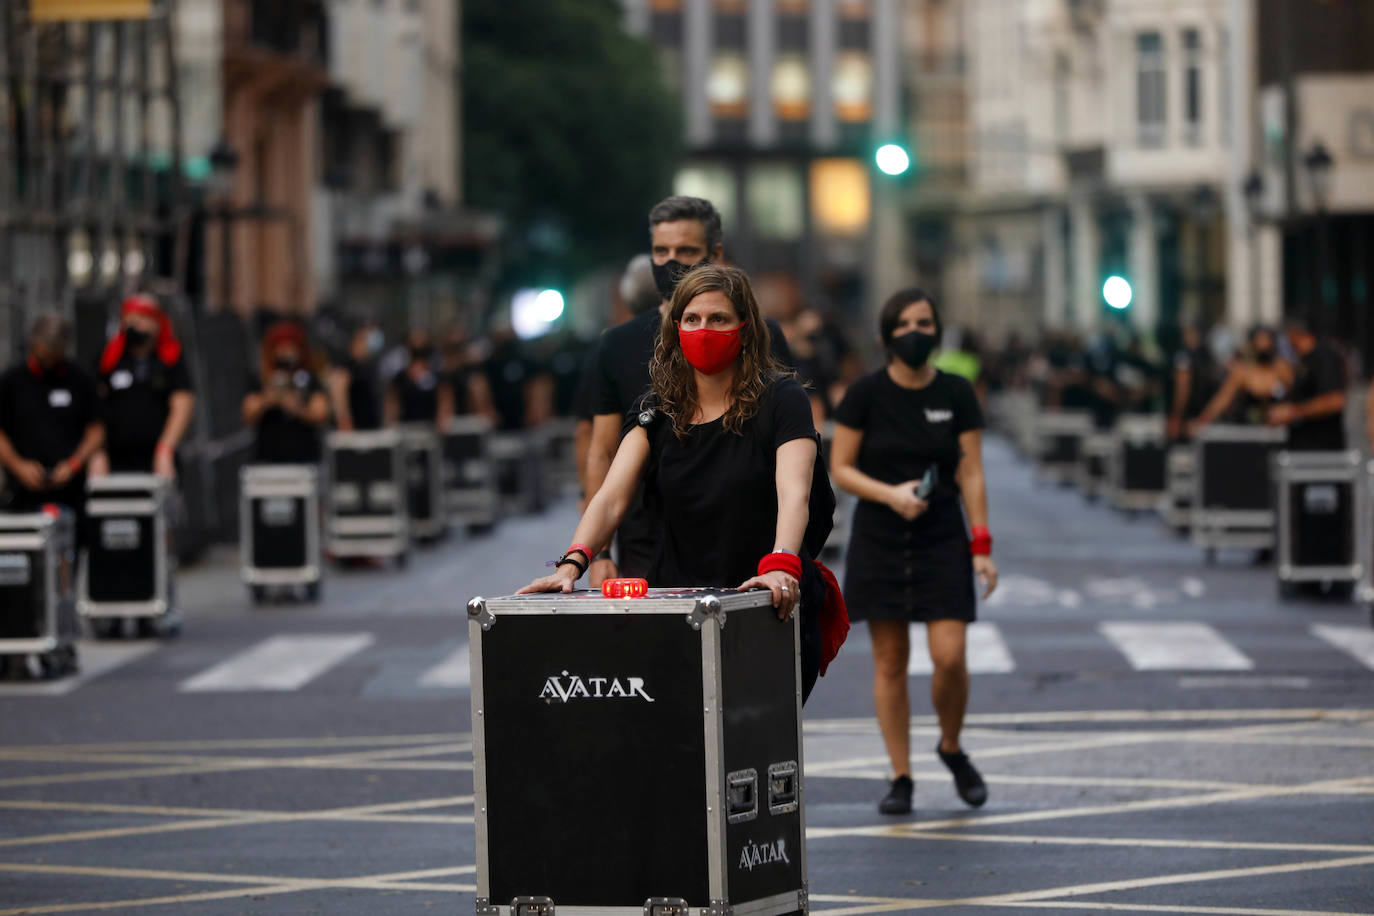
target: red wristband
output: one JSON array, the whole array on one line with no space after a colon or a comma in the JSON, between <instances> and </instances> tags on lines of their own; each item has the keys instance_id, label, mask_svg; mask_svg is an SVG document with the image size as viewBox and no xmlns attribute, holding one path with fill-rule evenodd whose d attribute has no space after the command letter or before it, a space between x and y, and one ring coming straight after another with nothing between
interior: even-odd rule
<instances>
[{"instance_id":1,"label":"red wristband","mask_svg":"<svg viewBox=\"0 0 1374 916\"><path fill-rule=\"evenodd\" d=\"M174 449L169 445L159 442L155 448L155 455L164 455L162 454L170 455L174 454Z\"/></svg>"},{"instance_id":2,"label":"red wristband","mask_svg":"<svg viewBox=\"0 0 1374 916\"><path fill-rule=\"evenodd\" d=\"M71 473L76 474L80 473L83 463L74 457L68 459L65 463Z\"/></svg>"},{"instance_id":3,"label":"red wristband","mask_svg":"<svg viewBox=\"0 0 1374 916\"><path fill-rule=\"evenodd\" d=\"M971 533L970 548L971 554L977 556L990 556L992 552L992 537L989 530L986 526L973 526Z\"/></svg>"},{"instance_id":4,"label":"red wristband","mask_svg":"<svg viewBox=\"0 0 1374 916\"><path fill-rule=\"evenodd\" d=\"M771 571L784 571L799 581L801 577L802 569L801 558L795 554L783 552L774 552L766 555L758 562L757 574L761 576Z\"/></svg>"},{"instance_id":5,"label":"red wristband","mask_svg":"<svg viewBox=\"0 0 1374 916\"><path fill-rule=\"evenodd\" d=\"M586 544L575 543L570 545L565 554L569 554L575 551L580 552L584 555L589 563L594 560L596 555Z\"/></svg>"}]
</instances>

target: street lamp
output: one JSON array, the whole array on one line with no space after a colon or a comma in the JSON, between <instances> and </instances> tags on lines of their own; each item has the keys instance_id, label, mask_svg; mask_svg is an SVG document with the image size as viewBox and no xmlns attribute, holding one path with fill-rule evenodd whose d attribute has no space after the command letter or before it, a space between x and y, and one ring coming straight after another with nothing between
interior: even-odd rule
<instances>
[{"instance_id":1,"label":"street lamp","mask_svg":"<svg viewBox=\"0 0 1374 916\"><path fill-rule=\"evenodd\" d=\"M232 192L239 156L235 150L222 135L208 154L211 170L206 188L216 200L221 226L220 241L221 307L232 308L231 250Z\"/></svg>"},{"instance_id":2,"label":"street lamp","mask_svg":"<svg viewBox=\"0 0 1374 916\"><path fill-rule=\"evenodd\" d=\"M1329 227L1327 207L1333 159L1321 141L1316 139L1302 159L1307 175L1316 214L1317 246L1317 279L1322 308L1319 320L1324 326L1329 323L1328 309L1334 305L1335 295L1334 278L1330 277L1330 256Z\"/></svg>"}]
</instances>

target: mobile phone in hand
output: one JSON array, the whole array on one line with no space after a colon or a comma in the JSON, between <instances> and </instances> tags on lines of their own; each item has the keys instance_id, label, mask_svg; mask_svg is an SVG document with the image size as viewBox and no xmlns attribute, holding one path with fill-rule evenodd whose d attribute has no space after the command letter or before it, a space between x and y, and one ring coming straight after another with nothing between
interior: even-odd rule
<instances>
[{"instance_id":1,"label":"mobile phone in hand","mask_svg":"<svg viewBox=\"0 0 1374 916\"><path fill-rule=\"evenodd\" d=\"M938 482L938 471L937 466L932 465L922 477L916 489L915 493L918 498L924 501L928 500L934 488Z\"/></svg>"}]
</instances>

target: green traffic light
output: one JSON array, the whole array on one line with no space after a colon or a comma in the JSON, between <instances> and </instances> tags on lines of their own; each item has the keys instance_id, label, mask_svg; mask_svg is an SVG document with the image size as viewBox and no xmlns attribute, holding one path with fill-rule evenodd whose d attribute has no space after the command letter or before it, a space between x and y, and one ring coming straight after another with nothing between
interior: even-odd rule
<instances>
[{"instance_id":1,"label":"green traffic light","mask_svg":"<svg viewBox=\"0 0 1374 916\"><path fill-rule=\"evenodd\" d=\"M881 145L875 152L875 162L880 171L891 176L897 176L906 172L910 167L911 162L909 153L900 145L893 143Z\"/></svg>"},{"instance_id":2,"label":"green traffic light","mask_svg":"<svg viewBox=\"0 0 1374 916\"><path fill-rule=\"evenodd\" d=\"M1132 288L1128 280L1118 275L1112 275L1105 280L1102 289L1103 298L1108 306L1117 310L1124 310L1130 306L1133 296Z\"/></svg>"}]
</instances>

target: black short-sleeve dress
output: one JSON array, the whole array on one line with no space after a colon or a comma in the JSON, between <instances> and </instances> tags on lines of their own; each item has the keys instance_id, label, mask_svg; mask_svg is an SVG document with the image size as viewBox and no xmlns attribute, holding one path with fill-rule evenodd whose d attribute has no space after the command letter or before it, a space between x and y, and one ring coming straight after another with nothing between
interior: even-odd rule
<instances>
[{"instance_id":1,"label":"black short-sleeve dress","mask_svg":"<svg viewBox=\"0 0 1374 916\"><path fill-rule=\"evenodd\" d=\"M908 389L898 385L884 368L860 379L851 386L835 412L836 422L863 433L856 468L871 477L890 485L920 479L933 465L939 478L925 513L910 523L884 504L861 500L855 510L847 555L844 593L850 617L855 620L901 620L919 622L941 619L975 620L976 606L970 545L955 475L962 454L958 435L984 426L981 409L972 386L963 378L940 371L924 389Z\"/></svg>"},{"instance_id":2,"label":"black short-sleeve dress","mask_svg":"<svg viewBox=\"0 0 1374 916\"><path fill-rule=\"evenodd\" d=\"M754 576L760 559L774 549L777 523L776 450L788 441L816 437L809 399L803 386L790 376L775 379L760 400L758 411L737 434L726 429L722 419L692 426L686 439L678 440L667 416L643 408L652 406L652 395L644 397L626 417L625 432L643 425L650 440L651 453L644 479L644 500L661 521L660 534L647 578L653 587L734 587ZM820 666L819 612L824 599L824 586L806 549L802 549L804 575L800 585L804 691L808 693Z\"/></svg>"}]
</instances>

